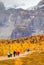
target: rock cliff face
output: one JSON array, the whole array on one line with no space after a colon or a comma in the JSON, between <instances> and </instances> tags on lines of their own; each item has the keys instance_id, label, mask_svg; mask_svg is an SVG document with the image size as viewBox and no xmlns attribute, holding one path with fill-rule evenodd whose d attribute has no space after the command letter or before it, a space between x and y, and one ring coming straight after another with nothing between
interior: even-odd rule
<instances>
[{"instance_id":1,"label":"rock cliff face","mask_svg":"<svg viewBox=\"0 0 44 65\"><path fill-rule=\"evenodd\" d=\"M6 11L5 7L3 3L0 3L0 9L1 7L0 12L0 38L13 38L11 39L15 38L24 37L30 35L39 34L43 34L44 32L44 7L41 5L44 5L43 1L44 3L44 0L43 0L37 5L37 9L28 11L29 10L18 9L10 8L7 10Z\"/></svg>"},{"instance_id":2,"label":"rock cliff face","mask_svg":"<svg viewBox=\"0 0 44 65\"><path fill-rule=\"evenodd\" d=\"M44 10L44 0L41 0L39 4L38 5L39 9Z\"/></svg>"}]
</instances>

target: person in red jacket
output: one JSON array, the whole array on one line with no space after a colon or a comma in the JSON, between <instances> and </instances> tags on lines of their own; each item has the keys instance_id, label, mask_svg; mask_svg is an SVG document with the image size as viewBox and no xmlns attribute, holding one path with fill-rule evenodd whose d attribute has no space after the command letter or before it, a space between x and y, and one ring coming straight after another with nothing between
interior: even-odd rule
<instances>
[{"instance_id":1,"label":"person in red jacket","mask_svg":"<svg viewBox=\"0 0 44 65\"><path fill-rule=\"evenodd\" d=\"M21 52L16 52L16 55L19 55L20 53Z\"/></svg>"}]
</instances>

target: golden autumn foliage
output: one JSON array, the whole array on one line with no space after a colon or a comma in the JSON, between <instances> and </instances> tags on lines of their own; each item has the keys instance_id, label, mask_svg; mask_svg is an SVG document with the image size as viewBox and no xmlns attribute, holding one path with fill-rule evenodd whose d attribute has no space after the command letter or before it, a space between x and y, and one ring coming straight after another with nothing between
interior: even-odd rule
<instances>
[{"instance_id":1,"label":"golden autumn foliage","mask_svg":"<svg viewBox=\"0 0 44 65\"><path fill-rule=\"evenodd\" d=\"M6 40L2 39L4 40L0 40L0 56L4 56L7 55L7 54L9 50L13 53L13 51L20 51L18 52L22 53L28 48L31 50L37 50L38 49L44 51L44 35L37 35L33 36L30 36L18 39L13 40L15 39L11 40L13 39Z\"/></svg>"}]
</instances>

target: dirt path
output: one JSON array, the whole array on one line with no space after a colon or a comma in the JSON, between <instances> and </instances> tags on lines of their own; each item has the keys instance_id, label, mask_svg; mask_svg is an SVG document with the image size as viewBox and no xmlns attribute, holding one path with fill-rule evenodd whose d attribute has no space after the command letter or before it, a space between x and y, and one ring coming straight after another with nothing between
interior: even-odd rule
<instances>
[{"instance_id":1,"label":"dirt path","mask_svg":"<svg viewBox=\"0 0 44 65\"><path fill-rule=\"evenodd\" d=\"M0 57L0 61L12 59L15 59L20 57L24 57L28 54L31 54L36 51L31 51L29 52L24 52L23 54L19 54L19 56L17 56L13 57L13 56L9 58L7 56L3 57L3 56Z\"/></svg>"}]
</instances>

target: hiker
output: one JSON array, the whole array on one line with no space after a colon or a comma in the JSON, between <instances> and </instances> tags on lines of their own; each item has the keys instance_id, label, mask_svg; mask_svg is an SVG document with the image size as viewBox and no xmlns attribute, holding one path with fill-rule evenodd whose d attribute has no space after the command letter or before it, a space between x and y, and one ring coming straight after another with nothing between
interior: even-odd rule
<instances>
[{"instance_id":1,"label":"hiker","mask_svg":"<svg viewBox=\"0 0 44 65\"><path fill-rule=\"evenodd\" d=\"M16 52L16 55L19 55L20 53L21 52Z\"/></svg>"},{"instance_id":2,"label":"hiker","mask_svg":"<svg viewBox=\"0 0 44 65\"><path fill-rule=\"evenodd\" d=\"M8 51L8 57L12 57L12 52Z\"/></svg>"},{"instance_id":3,"label":"hiker","mask_svg":"<svg viewBox=\"0 0 44 65\"><path fill-rule=\"evenodd\" d=\"M8 57L10 57L10 51L8 51Z\"/></svg>"},{"instance_id":4,"label":"hiker","mask_svg":"<svg viewBox=\"0 0 44 65\"><path fill-rule=\"evenodd\" d=\"M12 52L10 52L10 57L12 57Z\"/></svg>"},{"instance_id":5,"label":"hiker","mask_svg":"<svg viewBox=\"0 0 44 65\"><path fill-rule=\"evenodd\" d=\"M25 50L28 52L31 50L27 49Z\"/></svg>"},{"instance_id":6,"label":"hiker","mask_svg":"<svg viewBox=\"0 0 44 65\"><path fill-rule=\"evenodd\" d=\"M15 58L16 52L14 51L13 53Z\"/></svg>"}]
</instances>

